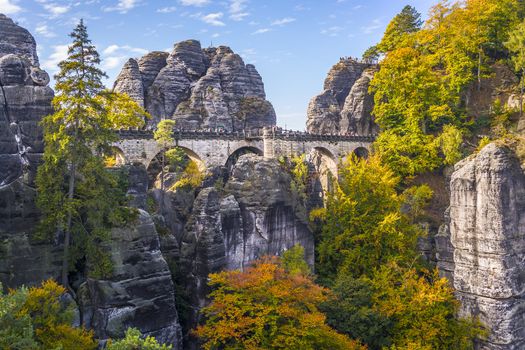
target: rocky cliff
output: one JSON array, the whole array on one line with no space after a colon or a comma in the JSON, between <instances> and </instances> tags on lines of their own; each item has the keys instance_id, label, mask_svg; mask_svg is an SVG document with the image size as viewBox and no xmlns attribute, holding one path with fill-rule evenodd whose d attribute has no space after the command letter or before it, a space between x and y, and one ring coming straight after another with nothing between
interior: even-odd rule
<instances>
[{"instance_id":1,"label":"rocky cliff","mask_svg":"<svg viewBox=\"0 0 525 350\"><path fill-rule=\"evenodd\" d=\"M523 327L525 312L525 176L515 155L506 147L490 144L477 154L457 164L451 180L450 225L450 241L453 253L453 264L448 264L448 268L453 270L453 283L462 306L462 314L479 315L481 321L487 325L490 331L489 339L481 345L480 349L523 349L525 345L525 331Z\"/></svg>"},{"instance_id":2,"label":"rocky cliff","mask_svg":"<svg viewBox=\"0 0 525 350\"><path fill-rule=\"evenodd\" d=\"M46 244L37 244L31 241L31 234L38 221L38 212L35 205L35 192L33 184L37 166L43 153L42 131L38 124L44 116L52 112L51 101L53 97L53 90L48 86L49 76L39 66L35 40L27 30L17 25L9 18L0 13L0 258L0 281L6 287L14 287L24 284L32 284L56 275L60 267L59 252L56 247Z\"/></svg>"},{"instance_id":3,"label":"rocky cliff","mask_svg":"<svg viewBox=\"0 0 525 350\"><path fill-rule=\"evenodd\" d=\"M377 68L371 65L358 62L352 59L343 59L331 68L324 83L323 92L311 99L307 112L307 130L312 133L329 134L346 134L369 135L376 134L378 130L371 114L373 109L373 96L368 93L369 84Z\"/></svg>"},{"instance_id":4,"label":"rocky cliff","mask_svg":"<svg viewBox=\"0 0 525 350\"><path fill-rule=\"evenodd\" d=\"M176 44L172 52L152 52L139 59L128 59L114 85L115 91L127 93L144 107L152 115L152 119L148 120L147 127L153 129L160 119L176 119L178 127L189 129L212 128L222 128L228 131L238 131L275 125L276 119L273 107L266 99L262 79L253 65L245 65L241 57L226 46L202 49L200 43L194 40L188 40Z\"/></svg>"},{"instance_id":5,"label":"rocky cliff","mask_svg":"<svg viewBox=\"0 0 525 350\"><path fill-rule=\"evenodd\" d=\"M265 160L257 155L248 154L240 157L233 167L230 178L222 188L206 187L199 192L192 206L192 210L187 219L180 242L179 283L185 291L187 306L185 320L187 329L195 326L200 321L200 310L208 301L206 297L210 290L206 283L208 274L227 269L241 269L254 260L266 255L279 255L284 251L298 244L305 248L305 258L309 264L314 265L314 237L308 227L305 211L299 210L290 189L291 178L275 160Z\"/></svg>"}]
</instances>

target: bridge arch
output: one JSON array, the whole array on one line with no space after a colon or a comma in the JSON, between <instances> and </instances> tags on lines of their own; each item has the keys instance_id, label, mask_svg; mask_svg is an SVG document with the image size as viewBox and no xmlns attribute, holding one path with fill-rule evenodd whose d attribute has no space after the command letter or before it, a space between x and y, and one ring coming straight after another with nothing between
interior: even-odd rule
<instances>
[{"instance_id":1,"label":"bridge arch","mask_svg":"<svg viewBox=\"0 0 525 350\"><path fill-rule=\"evenodd\" d=\"M254 154L259 156L263 156L264 152L260 149L256 147L252 146L241 146L229 154L225 164L225 168L227 169L228 174L230 173L237 161L242 155L249 154Z\"/></svg>"},{"instance_id":2,"label":"bridge arch","mask_svg":"<svg viewBox=\"0 0 525 350\"><path fill-rule=\"evenodd\" d=\"M367 159L369 155L369 151L367 148L363 147L356 147L358 148L354 149L353 154L357 156L358 158L363 159Z\"/></svg>"},{"instance_id":3,"label":"bridge arch","mask_svg":"<svg viewBox=\"0 0 525 350\"><path fill-rule=\"evenodd\" d=\"M127 163L127 159L126 159L124 151L119 147L114 145L115 146L111 146L108 153L104 155L105 161L106 166L111 167L116 167L124 165Z\"/></svg>"},{"instance_id":4,"label":"bridge arch","mask_svg":"<svg viewBox=\"0 0 525 350\"><path fill-rule=\"evenodd\" d=\"M313 148L308 155L307 159L313 168L314 172L314 191L319 193L319 197L324 199L326 193L332 190L333 186L333 181L338 178L337 157L327 148L318 146Z\"/></svg>"},{"instance_id":5,"label":"bridge arch","mask_svg":"<svg viewBox=\"0 0 525 350\"><path fill-rule=\"evenodd\" d=\"M188 160L195 162L201 172L206 172L206 166L198 154L189 148L182 146L173 146L166 149L159 150L152 158L147 164L146 168L147 170L149 181L149 188L153 187L157 178L161 171L162 157L169 150L177 148L181 149L184 153Z\"/></svg>"}]
</instances>

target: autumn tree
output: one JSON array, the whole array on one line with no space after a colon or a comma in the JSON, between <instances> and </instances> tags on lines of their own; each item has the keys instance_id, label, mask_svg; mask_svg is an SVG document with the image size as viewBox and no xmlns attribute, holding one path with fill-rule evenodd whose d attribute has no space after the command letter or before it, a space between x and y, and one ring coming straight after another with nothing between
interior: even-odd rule
<instances>
[{"instance_id":1,"label":"autumn tree","mask_svg":"<svg viewBox=\"0 0 525 350\"><path fill-rule=\"evenodd\" d=\"M23 287L12 291L5 295L0 293L0 349L36 350L60 349L81 350L96 350L99 344L93 338L93 333L82 328L75 328L71 325L73 320L73 310L61 299L66 291L64 287L51 280L43 282L40 287L27 288Z\"/></svg>"},{"instance_id":2,"label":"autumn tree","mask_svg":"<svg viewBox=\"0 0 525 350\"><path fill-rule=\"evenodd\" d=\"M227 271L210 275L210 286L214 289L210 296L211 304L203 310L206 320L205 324L198 327L195 333L204 341L203 348L208 350L215 349L301 349L308 350L363 349L359 344L336 332L324 323L326 318L317 307L328 298L328 291L312 282L310 278L300 273L288 273L277 258L265 258L255 262L243 271Z\"/></svg>"},{"instance_id":3,"label":"autumn tree","mask_svg":"<svg viewBox=\"0 0 525 350\"><path fill-rule=\"evenodd\" d=\"M125 201L123 190L118 187L118 179L105 169L103 155L108 153L112 142L117 140L116 129L140 126L146 113L127 96L106 91L102 83L105 73L98 68L100 61L99 55L88 36L87 29L82 20L70 35L73 41L68 50L68 57L59 64L60 71L56 76L56 95L53 101L54 113L43 119L45 148L42 165L38 168L37 185L38 194L37 203L42 212L41 233L42 238L54 239L57 232L63 239L63 247L62 284L67 287L70 268L76 260L86 256L90 273L98 275L107 273L109 262L99 248L99 243L108 237L108 228L125 220L128 214L121 209ZM71 243L75 245L74 252L70 251Z\"/></svg>"},{"instance_id":4,"label":"autumn tree","mask_svg":"<svg viewBox=\"0 0 525 350\"><path fill-rule=\"evenodd\" d=\"M525 21L517 26L509 35L509 40L505 44L508 49L512 54L512 61L514 65L515 70L520 73L521 77L520 82L520 117L523 113L523 95L524 91L525 69Z\"/></svg>"},{"instance_id":5,"label":"autumn tree","mask_svg":"<svg viewBox=\"0 0 525 350\"><path fill-rule=\"evenodd\" d=\"M163 344L159 344L155 338L150 336L143 337L139 330L133 328L129 328L126 332L124 338L116 341L109 340L108 344L105 349L108 350L131 350L135 349L140 350L171 350L172 346L165 345Z\"/></svg>"}]
</instances>

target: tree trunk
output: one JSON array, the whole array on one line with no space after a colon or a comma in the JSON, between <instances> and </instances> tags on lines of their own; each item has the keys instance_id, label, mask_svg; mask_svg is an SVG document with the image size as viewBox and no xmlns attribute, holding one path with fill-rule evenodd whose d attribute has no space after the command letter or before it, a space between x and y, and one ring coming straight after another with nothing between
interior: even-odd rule
<instances>
[{"instance_id":1,"label":"tree trunk","mask_svg":"<svg viewBox=\"0 0 525 350\"><path fill-rule=\"evenodd\" d=\"M481 74L482 56L482 50L480 46L478 54L478 67L477 71L478 87L478 91L482 90L481 89Z\"/></svg>"},{"instance_id":2,"label":"tree trunk","mask_svg":"<svg viewBox=\"0 0 525 350\"><path fill-rule=\"evenodd\" d=\"M163 215L164 199L164 177L165 157L165 153L163 153L161 159L161 180L160 182L161 184L160 188L161 192L160 199L160 204L159 208L160 210L160 214Z\"/></svg>"},{"instance_id":3,"label":"tree trunk","mask_svg":"<svg viewBox=\"0 0 525 350\"><path fill-rule=\"evenodd\" d=\"M525 68L522 68L521 84L520 93L520 118L522 117L523 113L523 102L524 86L525 72Z\"/></svg>"},{"instance_id":4,"label":"tree trunk","mask_svg":"<svg viewBox=\"0 0 525 350\"><path fill-rule=\"evenodd\" d=\"M69 209L67 218L65 234L64 239L63 256L62 269L62 285L67 289L69 289L68 276L69 269L68 262L69 248L71 237L72 213ZM75 181L76 166L74 162L71 165L69 182L68 197L68 203L70 206L74 197Z\"/></svg>"}]
</instances>

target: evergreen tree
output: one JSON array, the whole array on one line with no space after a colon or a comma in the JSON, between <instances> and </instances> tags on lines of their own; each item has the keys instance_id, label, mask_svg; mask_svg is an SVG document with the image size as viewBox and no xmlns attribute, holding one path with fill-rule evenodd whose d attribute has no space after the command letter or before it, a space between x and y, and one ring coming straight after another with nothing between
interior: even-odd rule
<instances>
[{"instance_id":1,"label":"evergreen tree","mask_svg":"<svg viewBox=\"0 0 525 350\"><path fill-rule=\"evenodd\" d=\"M41 232L47 239L58 233L63 239L63 251L62 284L67 287L71 259L74 263L77 258L86 258L93 274L100 274L108 270L108 262L99 248L99 243L107 237L109 226L123 222L126 213L119 210L124 202L123 192L118 187L118 179L104 168L103 155L109 153L111 143L117 140L115 129L140 126L146 113L126 95L119 95L105 90L101 80L107 75L98 68L100 57L88 36L87 29L82 20L70 35L74 42L69 46L67 59L59 63L60 72L56 75L56 95L53 101L55 112L43 119L45 150L42 165L38 168L37 184L38 194L37 203L42 213ZM70 251L73 234L76 235L74 251Z\"/></svg>"},{"instance_id":2,"label":"evergreen tree","mask_svg":"<svg viewBox=\"0 0 525 350\"><path fill-rule=\"evenodd\" d=\"M410 34L418 31L421 27L423 23L421 19L421 14L413 7L408 5L403 8L401 12L394 17L387 27L382 40L377 46L377 49L381 52L386 52L391 51L398 47L403 40L406 34Z\"/></svg>"}]
</instances>

